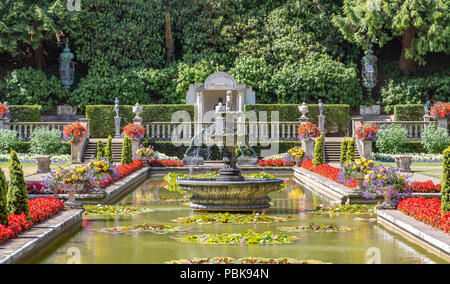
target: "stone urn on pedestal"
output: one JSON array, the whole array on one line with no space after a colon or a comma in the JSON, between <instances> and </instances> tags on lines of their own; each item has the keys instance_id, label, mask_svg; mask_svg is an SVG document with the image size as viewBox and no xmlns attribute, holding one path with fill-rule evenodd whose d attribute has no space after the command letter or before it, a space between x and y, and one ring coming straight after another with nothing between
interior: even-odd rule
<instances>
[{"instance_id":1,"label":"stone urn on pedestal","mask_svg":"<svg viewBox=\"0 0 450 284\"><path fill-rule=\"evenodd\" d=\"M397 201L392 198L397 195L395 194L399 191L397 187L393 186L394 187L389 186L385 186L381 188L380 194L384 197L384 199L383 203L377 208L389 210L392 209L396 209L397 205Z\"/></svg>"},{"instance_id":2,"label":"stone urn on pedestal","mask_svg":"<svg viewBox=\"0 0 450 284\"><path fill-rule=\"evenodd\" d=\"M361 143L362 151L362 157L366 159L372 159L372 142L374 142L370 139L360 139Z\"/></svg>"}]
</instances>

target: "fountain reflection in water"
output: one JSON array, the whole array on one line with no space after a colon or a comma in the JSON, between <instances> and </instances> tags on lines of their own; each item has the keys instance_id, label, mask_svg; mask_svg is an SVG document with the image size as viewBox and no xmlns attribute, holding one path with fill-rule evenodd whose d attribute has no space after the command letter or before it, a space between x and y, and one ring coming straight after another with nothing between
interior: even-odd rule
<instances>
[{"instance_id":1,"label":"fountain reflection in water","mask_svg":"<svg viewBox=\"0 0 450 284\"><path fill-rule=\"evenodd\" d=\"M238 136L242 134L238 132L236 120L244 114L242 112L234 111L232 106L233 96L232 92L228 90L227 94L226 107L220 103L216 108L216 118L215 141L217 146L224 152L223 157L224 166L219 171L218 177L214 179L207 179L195 178L178 180L177 183L181 189L186 191L192 194L191 205L195 210L210 211L262 211L270 207L270 199L268 194L281 189L282 179L265 179L249 178L245 179L237 166L237 160L235 149L237 144Z\"/></svg>"}]
</instances>

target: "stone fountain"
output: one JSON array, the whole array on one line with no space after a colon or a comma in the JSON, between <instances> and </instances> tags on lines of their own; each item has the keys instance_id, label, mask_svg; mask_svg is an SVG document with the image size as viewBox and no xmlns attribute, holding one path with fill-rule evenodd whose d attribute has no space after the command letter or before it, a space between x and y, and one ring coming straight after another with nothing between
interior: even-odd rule
<instances>
[{"instance_id":1,"label":"stone fountain","mask_svg":"<svg viewBox=\"0 0 450 284\"><path fill-rule=\"evenodd\" d=\"M216 131L215 133L217 145L224 151L223 166L219 171L218 178L212 179L194 178L177 180L180 189L188 192L192 194L191 201L191 208L203 211L235 211L242 212L249 211L251 212L262 211L270 207L270 198L267 194L281 189L282 179L268 179L244 178L241 174L240 170L237 166L237 160L235 149L237 143L238 135L236 124L236 119L244 113L233 110L232 95L232 91L227 91L226 107L220 103L216 108Z\"/></svg>"}]
</instances>

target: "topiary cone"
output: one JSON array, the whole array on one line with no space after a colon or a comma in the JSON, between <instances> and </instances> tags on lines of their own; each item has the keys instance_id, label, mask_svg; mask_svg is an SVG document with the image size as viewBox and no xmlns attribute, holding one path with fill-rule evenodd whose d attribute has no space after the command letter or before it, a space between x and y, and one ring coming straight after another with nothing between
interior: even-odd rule
<instances>
[{"instance_id":1,"label":"topiary cone","mask_svg":"<svg viewBox=\"0 0 450 284\"><path fill-rule=\"evenodd\" d=\"M441 208L442 206L442 213L445 213L450 212L450 147L447 148L447 149L443 151L443 167L442 186L441 190L442 194L441 199L442 203Z\"/></svg>"},{"instance_id":2,"label":"topiary cone","mask_svg":"<svg viewBox=\"0 0 450 284\"><path fill-rule=\"evenodd\" d=\"M106 146L104 150L104 157L109 160L111 165L113 165L114 161L113 162L112 149L112 137L110 136L109 135Z\"/></svg>"},{"instance_id":3,"label":"topiary cone","mask_svg":"<svg viewBox=\"0 0 450 284\"><path fill-rule=\"evenodd\" d=\"M8 206L7 201L7 191L6 178L3 171L0 168L0 225L8 226L9 222L8 218L9 214Z\"/></svg>"},{"instance_id":4,"label":"topiary cone","mask_svg":"<svg viewBox=\"0 0 450 284\"><path fill-rule=\"evenodd\" d=\"M28 217L29 215L28 196L27 187L25 182L21 164L15 151L12 149L10 156L9 164L8 165L10 178L8 191L7 196L8 209L10 214L14 214L19 215L23 213Z\"/></svg>"}]
</instances>

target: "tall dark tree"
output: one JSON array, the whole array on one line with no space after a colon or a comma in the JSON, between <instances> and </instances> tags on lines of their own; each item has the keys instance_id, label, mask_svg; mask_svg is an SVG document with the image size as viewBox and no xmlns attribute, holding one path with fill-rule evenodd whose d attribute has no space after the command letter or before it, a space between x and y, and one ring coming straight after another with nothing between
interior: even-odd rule
<instances>
[{"instance_id":1,"label":"tall dark tree","mask_svg":"<svg viewBox=\"0 0 450 284\"><path fill-rule=\"evenodd\" d=\"M9 212L7 204L7 193L6 178L2 170L0 168L0 225L8 226L9 222L8 217L9 216Z\"/></svg>"},{"instance_id":2,"label":"tall dark tree","mask_svg":"<svg viewBox=\"0 0 450 284\"><path fill-rule=\"evenodd\" d=\"M29 214L28 196L27 187L24 178L22 167L16 152L12 149L10 156L9 165L8 163L10 181L9 182L9 187L7 195L8 209L11 214L21 215L20 214L24 213L28 218Z\"/></svg>"}]
</instances>

